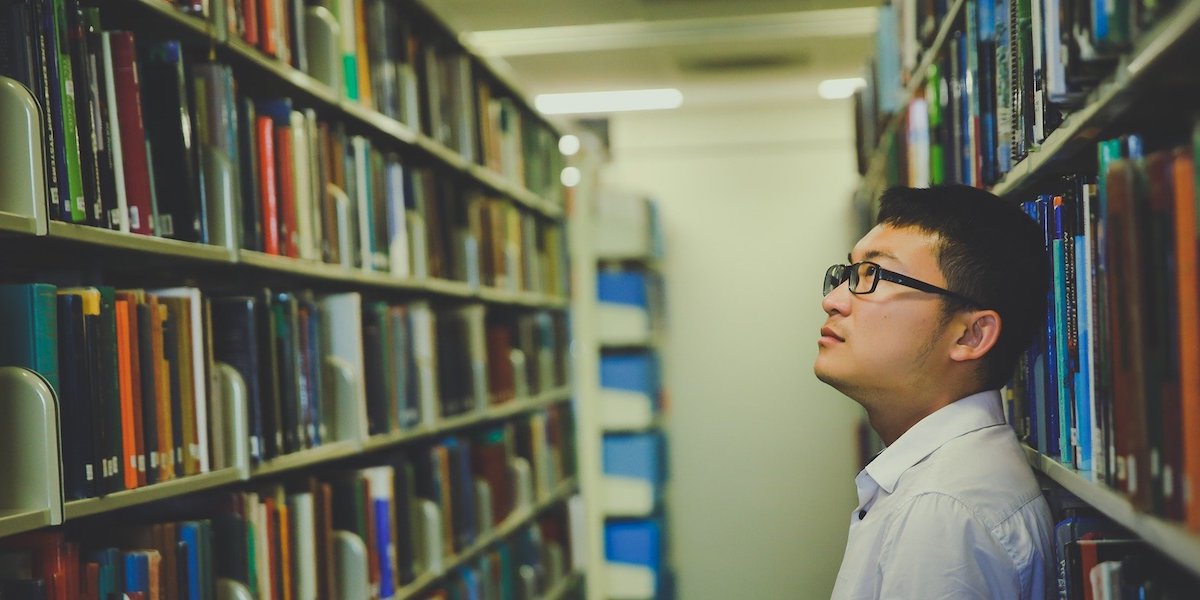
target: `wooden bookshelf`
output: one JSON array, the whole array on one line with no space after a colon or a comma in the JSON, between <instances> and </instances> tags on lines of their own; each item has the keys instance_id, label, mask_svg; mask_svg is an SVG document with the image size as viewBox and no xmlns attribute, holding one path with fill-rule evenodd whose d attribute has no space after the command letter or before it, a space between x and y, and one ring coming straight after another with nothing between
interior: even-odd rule
<instances>
[{"instance_id":1,"label":"wooden bookshelf","mask_svg":"<svg viewBox=\"0 0 1200 600\"><path fill-rule=\"evenodd\" d=\"M1051 479L1072 494L1096 509L1190 571L1194 575L1200 575L1200 534L1191 531L1182 525L1137 510L1124 495L1097 481L1091 472L1076 470L1025 445L1024 450L1031 466Z\"/></svg>"}]
</instances>

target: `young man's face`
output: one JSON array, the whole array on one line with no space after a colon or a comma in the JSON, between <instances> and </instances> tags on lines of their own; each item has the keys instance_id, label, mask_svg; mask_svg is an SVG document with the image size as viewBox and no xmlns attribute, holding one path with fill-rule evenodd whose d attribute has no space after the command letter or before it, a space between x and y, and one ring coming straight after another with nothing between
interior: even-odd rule
<instances>
[{"instance_id":1,"label":"young man's face","mask_svg":"<svg viewBox=\"0 0 1200 600\"><path fill-rule=\"evenodd\" d=\"M850 293L848 282L841 283L823 299L822 307L828 316L818 341L819 351L813 369L819 379L868 407L879 397L885 400L915 391L925 389L938 374L938 349L944 346L946 325L942 317L942 300L937 295L881 280L871 294ZM871 261L883 268L944 288L946 281L937 263L937 237L914 228L896 228L880 225L869 232L854 246L849 262Z\"/></svg>"}]
</instances>

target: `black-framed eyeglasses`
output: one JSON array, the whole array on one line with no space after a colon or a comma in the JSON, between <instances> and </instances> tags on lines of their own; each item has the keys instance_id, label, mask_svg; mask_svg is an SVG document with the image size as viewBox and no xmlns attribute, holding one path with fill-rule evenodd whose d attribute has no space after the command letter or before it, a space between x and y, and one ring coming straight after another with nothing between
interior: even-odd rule
<instances>
[{"instance_id":1,"label":"black-framed eyeglasses","mask_svg":"<svg viewBox=\"0 0 1200 600\"><path fill-rule=\"evenodd\" d=\"M835 264L826 271L823 284L823 295L827 295L844 282L849 282L849 292L858 295L869 294L875 291L880 280L887 281L925 292L942 295L958 299L972 306L983 306L981 304L954 292L884 268L874 262L864 261L849 265Z\"/></svg>"}]
</instances>

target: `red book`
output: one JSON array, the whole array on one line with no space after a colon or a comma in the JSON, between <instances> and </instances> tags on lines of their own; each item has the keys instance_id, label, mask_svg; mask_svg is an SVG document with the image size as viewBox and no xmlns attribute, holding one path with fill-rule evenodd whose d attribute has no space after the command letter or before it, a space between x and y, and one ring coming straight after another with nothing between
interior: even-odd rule
<instances>
[{"instance_id":1,"label":"red book","mask_svg":"<svg viewBox=\"0 0 1200 600\"><path fill-rule=\"evenodd\" d=\"M113 31L105 34L110 42L115 91L117 100L118 122L128 209L130 232L151 236L154 232L152 221L150 175L145 131L143 123L134 33L125 31Z\"/></svg>"},{"instance_id":2,"label":"red book","mask_svg":"<svg viewBox=\"0 0 1200 600\"><path fill-rule=\"evenodd\" d=\"M277 189L274 125L272 119L266 116L259 116L256 120L261 211L263 238L263 251L269 254L280 255L278 196Z\"/></svg>"},{"instance_id":3,"label":"red book","mask_svg":"<svg viewBox=\"0 0 1200 600\"><path fill-rule=\"evenodd\" d=\"M293 134L290 127L278 126L275 130L276 141L275 152L277 162L279 218L278 226L281 254L295 258L299 258L296 197L294 186L294 151Z\"/></svg>"},{"instance_id":4,"label":"red book","mask_svg":"<svg viewBox=\"0 0 1200 600\"><path fill-rule=\"evenodd\" d=\"M261 50L267 54L272 56L276 56L278 52L277 38L276 33L277 28L276 7L276 0L249 0L251 3L256 1L259 5L258 9L259 23L259 35L258 44Z\"/></svg>"},{"instance_id":5,"label":"red book","mask_svg":"<svg viewBox=\"0 0 1200 600\"><path fill-rule=\"evenodd\" d=\"M258 7L258 0L242 1L242 13L244 28L242 35L244 40L250 44L257 45L259 40Z\"/></svg>"}]
</instances>

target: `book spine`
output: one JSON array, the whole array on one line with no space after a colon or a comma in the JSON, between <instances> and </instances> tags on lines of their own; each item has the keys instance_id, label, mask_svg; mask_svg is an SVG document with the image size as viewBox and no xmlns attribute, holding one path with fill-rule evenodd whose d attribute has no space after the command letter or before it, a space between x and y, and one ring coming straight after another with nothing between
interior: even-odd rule
<instances>
[{"instance_id":1,"label":"book spine","mask_svg":"<svg viewBox=\"0 0 1200 600\"><path fill-rule=\"evenodd\" d=\"M108 32L113 63L113 73L120 131L122 163L128 209L129 232L151 236L154 232L152 217L150 176L141 100L134 36L131 32Z\"/></svg>"}]
</instances>

